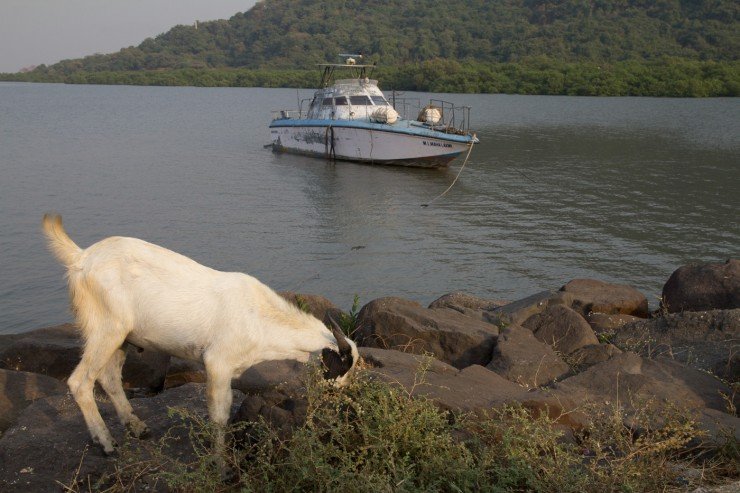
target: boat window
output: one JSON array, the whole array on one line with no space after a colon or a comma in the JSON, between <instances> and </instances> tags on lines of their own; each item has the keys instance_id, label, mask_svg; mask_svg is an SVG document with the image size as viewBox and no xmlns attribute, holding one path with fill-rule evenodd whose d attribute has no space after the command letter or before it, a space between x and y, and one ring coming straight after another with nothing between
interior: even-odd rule
<instances>
[{"instance_id":1,"label":"boat window","mask_svg":"<svg viewBox=\"0 0 740 493\"><path fill-rule=\"evenodd\" d=\"M387 100L382 96L371 96L373 103L380 106L387 105L389 104Z\"/></svg>"},{"instance_id":2,"label":"boat window","mask_svg":"<svg viewBox=\"0 0 740 493\"><path fill-rule=\"evenodd\" d=\"M372 105L371 101L369 97L364 95L359 95L361 96L352 96L350 97L350 101L352 105Z\"/></svg>"},{"instance_id":3,"label":"boat window","mask_svg":"<svg viewBox=\"0 0 740 493\"><path fill-rule=\"evenodd\" d=\"M347 98L344 96L339 97L335 98L335 103L337 106L342 105L347 105Z\"/></svg>"},{"instance_id":4,"label":"boat window","mask_svg":"<svg viewBox=\"0 0 740 493\"><path fill-rule=\"evenodd\" d=\"M326 98L324 98L322 104L324 106L332 106L332 98L330 97Z\"/></svg>"}]
</instances>

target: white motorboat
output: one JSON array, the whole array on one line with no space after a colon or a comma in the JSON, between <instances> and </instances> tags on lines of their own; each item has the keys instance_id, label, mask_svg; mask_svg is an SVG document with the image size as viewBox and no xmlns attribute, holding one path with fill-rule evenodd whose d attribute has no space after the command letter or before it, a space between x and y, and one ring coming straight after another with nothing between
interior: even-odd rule
<instances>
[{"instance_id":1,"label":"white motorboat","mask_svg":"<svg viewBox=\"0 0 740 493\"><path fill-rule=\"evenodd\" d=\"M275 112L270 127L273 150L341 160L422 167L443 167L463 153L469 153L478 140L469 128L470 108L439 100L433 100L418 111L416 119L407 119L405 114L416 111L408 101L393 97L390 103L379 88L377 81L369 78L375 65L356 64L356 58L362 55L340 55L348 57L340 64L321 64L323 71L321 86L312 99L301 102L298 110L284 110ZM335 79L336 70L350 72L353 77ZM308 109L302 110L306 101Z\"/></svg>"}]
</instances>

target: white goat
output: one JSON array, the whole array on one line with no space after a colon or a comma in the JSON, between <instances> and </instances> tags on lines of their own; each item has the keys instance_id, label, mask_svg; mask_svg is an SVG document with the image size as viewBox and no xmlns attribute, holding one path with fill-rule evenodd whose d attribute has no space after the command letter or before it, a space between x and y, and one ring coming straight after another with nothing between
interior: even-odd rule
<instances>
[{"instance_id":1,"label":"white goat","mask_svg":"<svg viewBox=\"0 0 740 493\"><path fill-rule=\"evenodd\" d=\"M81 250L64 231L60 216L46 214L43 219L43 229L53 254L67 269L72 308L84 339L84 349L81 361L68 379L69 388L81 410L93 440L101 445L105 453L113 453L115 443L98 410L93 392L96 379L110 398L121 421L135 437L148 433L146 425L135 414L122 388L121 371L125 356L122 346L127 342L141 348L162 351L178 357L203 362L207 374L207 401L210 418L222 428L227 422L232 401L231 380L249 367L263 361L289 359L304 361L320 354L325 368L324 376L339 386L345 385L359 357L355 343L345 338L335 322L331 331L314 317L299 310L257 279L242 273L229 273L213 270L177 253L135 238L110 237ZM217 438L216 448L224 447L222 431Z\"/></svg>"}]
</instances>

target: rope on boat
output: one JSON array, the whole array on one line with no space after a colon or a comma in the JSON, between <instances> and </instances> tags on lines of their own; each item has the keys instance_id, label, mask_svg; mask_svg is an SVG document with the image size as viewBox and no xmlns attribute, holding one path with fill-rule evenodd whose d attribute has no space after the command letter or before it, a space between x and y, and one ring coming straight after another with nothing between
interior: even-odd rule
<instances>
[{"instance_id":1,"label":"rope on boat","mask_svg":"<svg viewBox=\"0 0 740 493\"><path fill-rule=\"evenodd\" d=\"M463 163L461 167L453 181L446 190L437 196L427 203L421 204L422 207L427 207L433 202L444 196L454 186L466 165L471 154L473 148L476 135L474 133L471 141L469 150Z\"/></svg>"}]
</instances>

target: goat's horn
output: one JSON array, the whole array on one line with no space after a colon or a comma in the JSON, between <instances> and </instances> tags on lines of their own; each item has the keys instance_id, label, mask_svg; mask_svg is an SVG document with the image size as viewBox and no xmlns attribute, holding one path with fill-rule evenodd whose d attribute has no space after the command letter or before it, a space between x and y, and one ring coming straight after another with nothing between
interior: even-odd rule
<instances>
[{"instance_id":1,"label":"goat's horn","mask_svg":"<svg viewBox=\"0 0 740 493\"><path fill-rule=\"evenodd\" d=\"M337 342L337 346L340 354L346 354L351 353L351 346L347 341L345 336L341 328L337 322L330 316L328 316L331 326L331 330Z\"/></svg>"}]
</instances>

